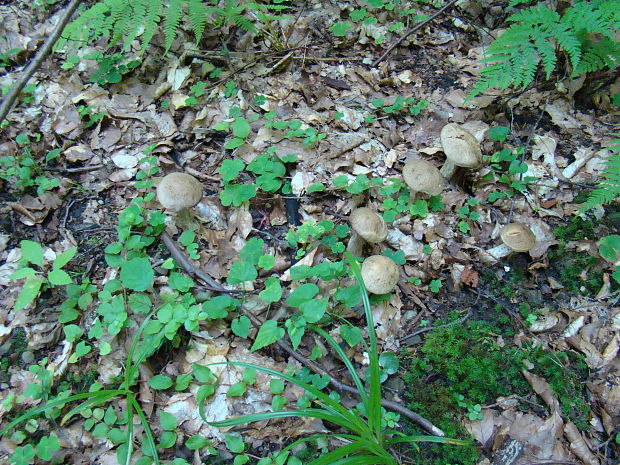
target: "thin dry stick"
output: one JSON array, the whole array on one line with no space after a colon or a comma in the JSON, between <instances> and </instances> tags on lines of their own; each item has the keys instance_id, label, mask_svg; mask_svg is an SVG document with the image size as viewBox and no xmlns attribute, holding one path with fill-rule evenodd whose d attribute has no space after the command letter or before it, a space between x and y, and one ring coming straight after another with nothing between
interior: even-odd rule
<instances>
[{"instance_id":1,"label":"thin dry stick","mask_svg":"<svg viewBox=\"0 0 620 465\"><path fill-rule=\"evenodd\" d=\"M206 283L211 290L222 292L231 292L223 288L214 280L203 271L193 265L176 243L168 234L164 232L161 237L164 244L178 264L188 273L197 277ZM298 361L320 375L329 377L331 383L336 390L350 392L348 393L359 394L356 388L347 385L334 378L326 371L316 363L304 357L298 353L285 341L279 340L275 342L280 348ZM440 429L435 426L428 420L416 413L392 401L382 399L381 403L383 407L400 413L419 425L432 434L443 437L446 434ZM241 311L252 323L256 327L260 327L262 322L254 315L241 307Z\"/></svg>"},{"instance_id":2,"label":"thin dry stick","mask_svg":"<svg viewBox=\"0 0 620 465\"><path fill-rule=\"evenodd\" d=\"M22 74L12 86L7 95L0 105L0 123L3 121L10 111L18 96L21 91L25 86L34 73L49 54L73 14L81 2L81 0L72 0L61 17L59 22L50 36L46 40L43 45L39 50L34 58L22 73Z\"/></svg>"},{"instance_id":3,"label":"thin dry stick","mask_svg":"<svg viewBox=\"0 0 620 465\"><path fill-rule=\"evenodd\" d=\"M411 28L385 51L381 57L373 62L371 66L375 67L385 59L391 52L391 51L410 35L432 21L441 14L445 11L453 6L458 0L451 0L448 4L444 5L441 9L424 21L418 24Z\"/></svg>"}]
</instances>

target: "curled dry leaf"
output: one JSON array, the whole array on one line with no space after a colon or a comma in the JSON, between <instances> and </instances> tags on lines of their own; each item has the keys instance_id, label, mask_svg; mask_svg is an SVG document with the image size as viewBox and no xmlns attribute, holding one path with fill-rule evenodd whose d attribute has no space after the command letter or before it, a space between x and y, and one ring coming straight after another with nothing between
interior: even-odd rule
<instances>
[{"instance_id":1,"label":"curled dry leaf","mask_svg":"<svg viewBox=\"0 0 620 465\"><path fill-rule=\"evenodd\" d=\"M598 465L600 464L599 460L595 457L590 448L573 422L568 422L564 428L564 432L565 436L570 443L570 450L576 455L587 465Z\"/></svg>"}]
</instances>

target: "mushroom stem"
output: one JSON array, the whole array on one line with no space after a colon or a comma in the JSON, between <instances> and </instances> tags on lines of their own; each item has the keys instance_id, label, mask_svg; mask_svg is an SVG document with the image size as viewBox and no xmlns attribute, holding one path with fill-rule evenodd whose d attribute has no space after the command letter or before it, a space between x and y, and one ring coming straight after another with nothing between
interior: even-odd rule
<instances>
[{"instance_id":1,"label":"mushroom stem","mask_svg":"<svg viewBox=\"0 0 620 465\"><path fill-rule=\"evenodd\" d=\"M457 166L455 164L448 160L446 160L444 164L440 170L441 175L447 180L451 179L454 174L456 171Z\"/></svg>"},{"instance_id":2,"label":"mushroom stem","mask_svg":"<svg viewBox=\"0 0 620 465\"><path fill-rule=\"evenodd\" d=\"M347 246L347 251L351 253L354 257L362 257L362 250L364 245L366 241L357 233L353 230Z\"/></svg>"},{"instance_id":3,"label":"mushroom stem","mask_svg":"<svg viewBox=\"0 0 620 465\"><path fill-rule=\"evenodd\" d=\"M501 244L486 251L486 253L497 259L499 259L505 257L509 255L514 251L507 246L508 245L502 244Z\"/></svg>"}]
</instances>

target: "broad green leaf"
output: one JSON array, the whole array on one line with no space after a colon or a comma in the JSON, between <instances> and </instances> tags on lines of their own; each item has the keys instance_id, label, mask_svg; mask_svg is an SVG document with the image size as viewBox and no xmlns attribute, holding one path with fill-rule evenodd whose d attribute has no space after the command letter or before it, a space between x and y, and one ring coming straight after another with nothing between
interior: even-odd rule
<instances>
[{"instance_id":1,"label":"broad green leaf","mask_svg":"<svg viewBox=\"0 0 620 465\"><path fill-rule=\"evenodd\" d=\"M72 280L70 276L64 270L58 269L53 269L48 272L48 279L51 284L56 286L72 284Z\"/></svg>"},{"instance_id":2,"label":"broad green leaf","mask_svg":"<svg viewBox=\"0 0 620 465\"><path fill-rule=\"evenodd\" d=\"M348 21L341 21L343 22L338 22L333 24L330 29L335 36L340 37L346 37L348 30L349 32L352 28L352 24Z\"/></svg>"},{"instance_id":3,"label":"broad green leaf","mask_svg":"<svg viewBox=\"0 0 620 465\"><path fill-rule=\"evenodd\" d=\"M321 299L314 299L306 301L300 304L299 308L303 316L307 322L312 323L318 322L322 318L325 313L327 308L328 298L323 298Z\"/></svg>"},{"instance_id":4,"label":"broad green leaf","mask_svg":"<svg viewBox=\"0 0 620 465\"><path fill-rule=\"evenodd\" d=\"M153 389L160 390L164 390L170 388L173 384L172 379L166 375L158 374L149 379L148 383Z\"/></svg>"},{"instance_id":5,"label":"broad green leaf","mask_svg":"<svg viewBox=\"0 0 620 465\"><path fill-rule=\"evenodd\" d=\"M207 383L213 383L217 379L210 369L208 367L193 363L192 368L193 366L193 373L194 377L198 382Z\"/></svg>"},{"instance_id":6,"label":"broad green leaf","mask_svg":"<svg viewBox=\"0 0 620 465\"><path fill-rule=\"evenodd\" d=\"M177 435L175 432L169 431L165 431L161 433L160 439L159 448L165 449L170 448L176 444L177 439Z\"/></svg>"},{"instance_id":7,"label":"broad green leaf","mask_svg":"<svg viewBox=\"0 0 620 465\"><path fill-rule=\"evenodd\" d=\"M246 243L239 255L241 259L252 264L253 265L257 265L263 253L264 241L259 238L250 238Z\"/></svg>"},{"instance_id":8,"label":"broad green leaf","mask_svg":"<svg viewBox=\"0 0 620 465\"><path fill-rule=\"evenodd\" d=\"M53 435L42 437L36 447L36 453L39 458L45 461L50 461L53 457L53 452L54 452L60 449L60 445L58 439Z\"/></svg>"},{"instance_id":9,"label":"broad green leaf","mask_svg":"<svg viewBox=\"0 0 620 465\"><path fill-rule=\"evenodd\" d=\"M244 339L248 337L249 330L251 326L251 321L247 316L243 315L238 318L234 319L231 324L231 329L234 334Z\"/></svg>"},{"instance_id":10,"label":"broad green leaf","mask_svg":"<svg viewBox=\"0 0 620 465\"><path fill-rule=\"evenodd\" d=\"M257 372L255 369L251 368L246 368L242 374L242 378L243 382L247 385L252 385L254 384L256 380Z\"/></svg>"},{"instance_id":11,"label":"broad green leaf","mask_svg":"<svg viewBox=\"0 0 620 465\"><path fill-rule=\"evenodd\" d=\"M229 388L226 394L227 397L239 397L246 393L247 387L246 389L246 384L242 382L239 382L232 384Z\"/></svg>"},{"instance_id":12,"label":"broad green leaf","mask_svg":"<svg viewBox=\"0 0 620 465\"><path fill-rule=\"evenodd\" d=\"M258 266L263 269L269 271L267 270L271 270L274 267L275 263L275 257L272 255L263 255L259 258L258 262Z\"/></svg>"},{"instance_id":13,"label":"broad green leaf","mask_svg":"<svg viewBox=\"0 0 620 465\"><path fill-rule=\"evenodd\" d=\"M122 263L120 271L120 280L125 287L135 291L144 291L150 288L152 285L154 277L154 271L148 258L144 257L137 257Z\"/></svg>"},{"instance_id":14,"label":"broad green leaf","mask_svg":"<svg viewBox=\"0 0 620 465\"><path fill-rule=\"evenodd\" d=\"M177 376L175 386L175 390L178 391L183 391L188 388L188 387L192 380L192 375L188 373Z\"/></svg>"},{"instance_id":15,"label":"broad green leaf","mask_svg":"<svg viewBox=\"0 0 620 465\"><path fill-rule=\"evenodd\" d=\"M221 174L223 182L227 183L237 178L239 174L245 167L245 163L240 159L236 158L231 160L229 159L223 160L220 166L217 171Z\"/></svg>"},{"instance_id":16,"label":"broad green leaf","mask_svg":"<svg viewBox=\"0 0 620 465\"><path fill-rule=\"evenodd\" d=\"M167 431L173 431L177 426L177 420L175 416L165 411L161 410L160 409L159 414L160 424L162 428Z\"/></svg>"},{"instance_id":17,"label":"broad green leaf","mask_svg":"<svg viewBox=\"0 0 620 465\"><path fill-rule=\"evenodd\" d=\"M363 340L363 335L361 329L354 326L344 325L340 327L340 335L345 342L351 347L353 347Z\"/></svg>"},{"instance_id":18,"label":"broad green leaf","mask_svg":"<svg viewBox=\"0 0 620 465\"><path fill-rule=\"evenodd\" d=\"M256 268L252 264L242 260L233 263L229 272L229 276L227 278L227 282L230 284L236 284L248 281L252 281L256 279L258 275Z\"/></svg>"},{"instance_id":19,"label":"broad green leaf","mask_svg":"<svg viewBox=\"0 0 620 465\"><path fill-rule=\"evenodd\" d=\"M58 269L63 267L74 257L77 252L77 247L73 247L63 252L59 255L56 258L53 262L53 268Z\"/></svg>"},{"instance_id":20,"label":"broad green leaf","mask_svg":"<svg viewBox=\"0 0 620 465\"><path fill-rule=\"evenodd\" d=\"M285 332L283 328L278 327L277 321L273 320L266 320L260 328L253 345L249 351L253 352L267 346L280 339L284 336Z\"/></svg>"},{"instance_id":21,"label":"broad green leaf","mask_svg":"<svg viewBox=\"0 0 620 465\"><path fill-rule=\"evenodd\" d=\"M63 327L63 332L64 330L66 340L69 342L74 342L79 339L82 335L83 333L82 329L78 326L74 324L70 324Z\"/></svg>"},{"instance_id":22,"label":"broad green leaf","mask_svg":"<svg viewBox=\"0 0 620 465\"><path fill-rule=\"evenodd\" d=\"M282 394L284 391L284 387L285 389L284 383L281 379L273 378L270 381L270 387L269 389L272 394Z\"/></svg>"},{"instance_id":23,"label":"broad green leaf","mask_svg":"<svg viewBox=\"0 0 620 465\"><path fill-rule=\"evenodd\" d=\"M287 304L294 307L299 307L302 303L307 301L311 299L318 294L319 290L318 286L312 283L306 283L296 288L290 295L286 300Z\"/></svg>"},{"instance_id":24,"label":"broad green leaf","mask_svg":"<svg viewBox=\"0 0 620 465\"><path fill-rule=\"evenodd\" d=\"M22 260L32 263L41 267L43 266L43 262L44 256L43 249L39 243L28 240L21 240L21 248Z\"/></svg>"},{"instance_id":25,"label":"broad green leaf","mask_svg":"<svg viewBox=\"0 0 620 465\"><path fill-rule=\"evenodd\" d=\"M35 276L38 273L33 269L28 267L26 268L22 268L17 270L10 275L9 275L8 279L13 280L28 278Z\"/></svg>"},{"instance_id":26,"label":"broad green leaf","mask_svg":"<svg viewBox=\"0 0 620 465\"><path fill-rule=\"evenodd\" d=\"M250 132L250 124L245 118L241 117L236 119L231 124L231 128L234 136L243 139L247 138Z\"/></svg>"},{"instance_id":27,"label":"broad green leaf","mask_svg":"<svg viewBox=\"0 0 620 465\"><path fill-rule=\"evenodd\" d=\"M210 445L210 441L202 436L200 435L195 435L191 437L185 442L186 447L190 450L198 450Z\"/></svg>"},{"instance_id":28,"label":"broad green leaf","mask_svg":"<svg viewBox=\"0 0 620 465\"><path fill-rule=\"evenodd\" d=\"M386 352L381 354L379 358L379 363L384 369L386 373L390 375L396 373L398 370L399 364L398 357L393 353Z\"/></svg>"},{"instance_id":29,"label":"broad green leaf","mask_svg":"<svg viewBox=\"0 0 620 465\"><path fill-rule=\"evenodd\" d=\"M239 453L243 452L245 448L245 444L240 436L230 435L226 435L225 438L226 445L229 450L234 453Z\"/></svg>"},{"instance_id":30,"label":"broad green leaf","mask_svg":"<svg viewBox=\"0 0 620 465\"><path fill-rule=\"evenodd\" d=\"M25 308L37 297L43 282L43 278L38 277L34 277L27 280L24 285L15 303L14 310L20 310Z\"/></svg>"},{"instance_id":31,"label":"broad green leaf","mask_svg":"<svg viewBox=\"0 0 620 465\"><path fill-rule=\"evenodd\" d=\"M280 281L276 276L271 276L265 280L265 289L259 293L259 298L265 302L270 303L277 302L281 299L282 295L282 290Z\"/></svg>"}]
</instances>

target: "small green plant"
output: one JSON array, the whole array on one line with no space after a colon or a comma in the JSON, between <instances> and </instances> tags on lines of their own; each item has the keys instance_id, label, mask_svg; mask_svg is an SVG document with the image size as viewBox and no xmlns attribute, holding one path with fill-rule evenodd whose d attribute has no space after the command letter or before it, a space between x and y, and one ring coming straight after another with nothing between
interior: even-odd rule
<instances>
[{"instance_id":1,"label":"small green plant","mask_svg":"<svg viewBox=\"0 0 620 465\"><path fill-rule=\"evenodd\" d=\"M561 15L541 3L512 15L507 19L513 24L487 48L483 63L492 63L482 70L480 78L470 94L470 98L490 88L506 89L510 87L525 88L535 79L536 73L541 63L547 80L556 68L558 61L557 51L561 50L567 58L571 76L576 76L606 68L614 69L620 61L620 43L616 36L620 14L620 5L615 0L595 0L590 2L577 1ZM511 2L516 5L518 0Z\"/></svg>"},{"instance_id":2,"label":"small green plant","mask_svg":"<svg viewBox=\"0 0 620 465\"><path fill-rule=\"evenodd\" d=\"M143 322L136 335L128 352L123 380L118 389L102 389L102 384L94 383L89 391L69 396L67 390L54 397L48 397L51 373L40 364L33 368L41 384L31 384L25 394L37 398L44 398L42 405L29 409L7 424L0 432L0 438L19 425L30 422L39 415L57 411L74 402L80 403L64 414L60 423L64 424L77 414L87 413L89 409L96 408L122 396L126 399L126 413L124 421L125 429L109 430L108 426L94 430L96 434L105 435L120 446L117 454L119 463L127 465L131 462L134 438L134 416L137 415L144 430L146 448L156 465L160 463L154 437L147 418L138 401L136 395L131 388L137 380L138 366L153 352L152 336L143 339L142 335L152 313ZM35 453L43 460L51 460L51 453L58 449L58 442L51 436L44 440L40 440L36 448L29 444L17 447L11 459L12 464L29 464ZM119 421L111 410L113 418L105 416L106 422L113 425Z\"/></svg>"},{"instance_id":3,"label":"small green plant","mask_svg":"<svg viewBox=\"0 0 620 465\"><path fill-rule=\"evenodd\" d=\"M96 52L89 55L85 55L84 58L96 60L99 66L98 70L93 73L89 78L89 80L102 86L121 82L124 75L130 72L141 64L139 59L130 59L125 55L119 53L115 53L110 55L106 55L100 52Z\"/></svg>"},{"instance_id":4,"label":"small green plant","mask_svg":"<svg viewBox=\"0 0 620 465\"><path fill-rule=\"evenodd\" d=\"M21 291L14 305L14 310L20 310L25 308L29 305L36 299L40 292L56 286L61 286L71 284L72 280L68 273L62 269L76 254L78 248L71 248L58 255L51 261L51 265L45 258L43 248L36 242L26 240L21 241L21 257L18 270L10 275L10 279L26 279Z\"/></svg>"},{"instance_id":5,"label":"small green plant","mask_svg":"<svg viewBox=\"0 0 620 465\"><path fill-rule=\"evenodd\" d=\"M22 151L20 154L4 155L0 157L0 178L8 182L14 190L22 191L32 187L36 187L36 193L39 195L60 186L60 180L52 177L48 177L42 169L33 150L31 138L36 142L40 141L41 135L36 133L32 136L22 133L15 136L15 141ZM48 162L59 156L61 149L55 149L47 153L44 161Z\"/></svg>"},{"instance_id":6,"label":"small green plant","mask_svg":"<svg viewBox=\"0 0 620 465\"><path fill-rule=\"evenodd\" d=\"M460 220L458 224L459 230L464 234L469 232L471 228L471 222L477 222L480 216L480 214L473 209L480 203L477 199L471 198L466 201L466 205L463 206L457 209L457 214Z\"/></svg>"},{"instance_id":7,"label":"small green plant","mask_svg":"<svg viewBox=\"0 0 620 465\"><path fill-rule=\"evenodd\" d=\"M214 426L229 427L270 419L292 417L308 417L317 418L337 425L342 430L326 434L319 434L298 440L284 448L275 459L279 463L284 463L293 448L302 443L320 438L337 436L345 439L347 444L326 453L311 461L309 465L325 465L334 463L349 464L370 464L382 463L395 465L399 463L389 449L400 443L433 442L462 445L466 442L446 438L420 435L406 435L391 428L395 421L394 415L387 415L381 406L380 358L378 352L371 306L361 276L359 264L350 256L347 261L360 289L366 317L368 323L370 368L365 387L356 370L344 351L332 337L319 327L312 326L313 330L323 337L338 355L348 369L358 391L361 401L357 408L350 410L342 405L337 395L324 393L318 388L296 377L254 364L239 362L228 362L223 364L244 367L265 373L281 380L294 384L305 391L309 399L307 404L293 410L280 410L244 416L216 422L207 422L203 402L199 403L200 414L204 421Z\"/></svg>"},{"instance_id":8,"label":"small green plant","mask_svg":"<svg viewBox=\"0 0 620 465\"><path fill-rule=\"evenodd\" d=\"M608 261L612 263L616 263L620 257L620 235L611 235L604 237L600 240L599 249L599 253L601 257ZM615 266L612 276L617 283L620 284L620 266Z\"/></svg>"},{"instance_id":9,"label":"small green plant","mask_svg":"<svg viewBox=\"0 0 620 465\"><path fill-rule=\"evenodd\" d=\"M483 179L486 181L495 181L506 186L503 190L490 193L487 200L492 203L503 198L510 198L515 196L517 192L521 193L525 192L528 184L537 180L537 178L530 176L523 176L528 170L528 165L522 160L524 151L521 146L516 149L505 148L494 153L490 158L485 156L490 163L491 172ZM508 127L499 126L490 129L486 134L492 139L499 142L505 142L510 132Z\"/></svg>"}]
</instances>

